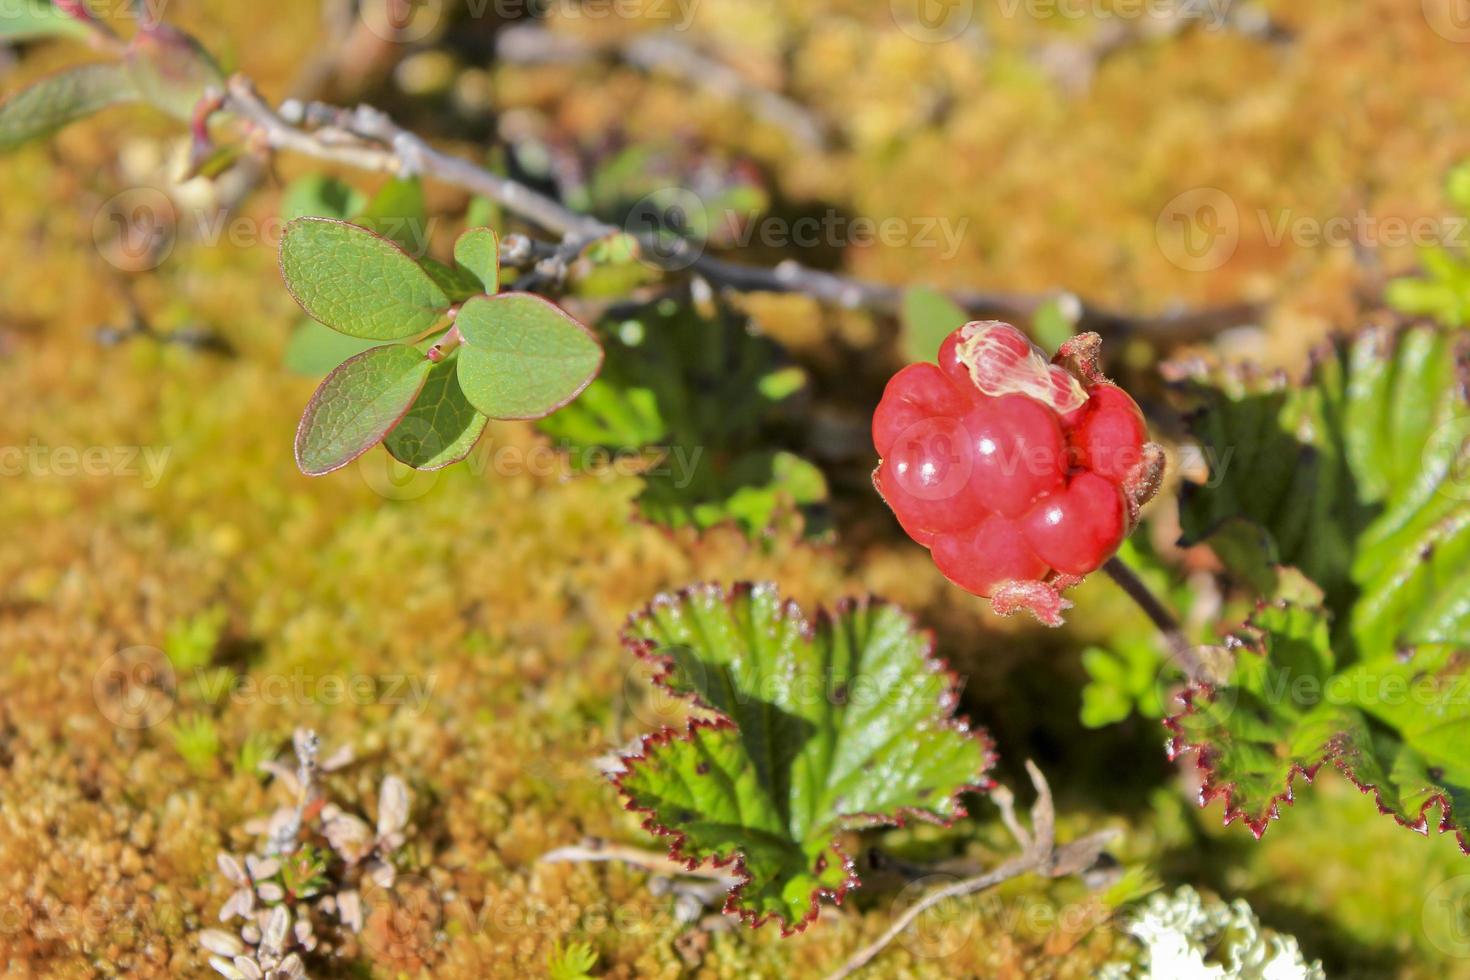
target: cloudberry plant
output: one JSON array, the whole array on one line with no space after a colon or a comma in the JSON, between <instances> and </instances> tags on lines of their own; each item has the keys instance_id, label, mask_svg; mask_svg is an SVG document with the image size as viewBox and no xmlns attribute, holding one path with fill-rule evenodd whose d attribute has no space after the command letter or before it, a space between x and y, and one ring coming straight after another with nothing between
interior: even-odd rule
<instances>
[{"instance_id":1,"label":"cloudberry plant","mask_svg":"<svg viewBox=\"0 0 1470 980\"><path fill-rule=\"evenodd\" d=\"M1162 450L1148 440L1144 418L1131 397L1103 377L1098 367L1099 337L1087 333L1065 343L1053 362L1012 325L995 321L971 322L945 338L936 363L912 363L893 376L873 417L873 441L881 459L874 483L909 536L929 549L940 571L957 586L991 599L999 612L1028 608L1045 622L1055 623L1066 604L1059 593L1103 565L1137 523L1141 506L1157 491L1163 467Z\"/></svg>"}]
</instances>

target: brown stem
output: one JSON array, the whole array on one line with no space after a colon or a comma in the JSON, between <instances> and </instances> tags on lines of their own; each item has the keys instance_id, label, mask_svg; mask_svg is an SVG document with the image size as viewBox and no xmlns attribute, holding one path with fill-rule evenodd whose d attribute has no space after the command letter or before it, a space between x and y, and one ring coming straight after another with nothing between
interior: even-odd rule
<instances>
[{"instance_id":1,"label":"brown stem","mask_svg":"<svg viewBox=\"0 0 1470 980\"><path fill-rule=\"evenodd\" d=\"M438 150L369 105L351 111L317 103L287 103L279 113L262 100L248 79L238 74L228 81L225 107L253 127L269 147L373 172L402 175L419 174L494 200L512 214L555 235L596 238L626 230L576 212L525 185ZM898 312L905 291L898 286L836 275L788 261L773 267L747 265L706 255L701 245L688 240L658 241L648 237L645 255L670 270L691 270L715 284L734 291L799 293L833 305L890 314ZM1132 315L1081 303L1079 329L1114 335L1129 334L1171 343L1201 340L1227 328L1254 321L1260 310L1255 304L1244 304L1152 316ZM1018 294L991 292L956 292L951 298L970 313L1025 320L1058 294Z\"/></svg>"},{"instance_id":2,"label":"brown stem","mask_svg":"<svg viewBox=\"0 0 1470 980\"><path fill-rule=\"evenodd\" d=\"M1103 569L1144 612L1163 635L1171 655L1191 681L1198 682L1207 679L1204 665L1193 646L1185 635L1177 618L1132 570L1115 555L1104 564Z\"/></svg>"}]
</instances>

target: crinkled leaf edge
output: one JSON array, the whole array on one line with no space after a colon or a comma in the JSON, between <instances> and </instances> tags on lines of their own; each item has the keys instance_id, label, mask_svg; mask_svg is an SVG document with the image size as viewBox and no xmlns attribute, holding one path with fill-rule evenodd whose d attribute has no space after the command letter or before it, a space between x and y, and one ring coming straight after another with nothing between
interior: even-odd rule
<instances>
[{"instance_id":1,"label":"crinkled leaf edge","mask_svg":"<svg viewBox=\"0 0 1470 980\"><path fill-rule=\"evenodd\" d=\"M661 594L628 616L620 635L622 645L637 657L656 668L652 681L673 697L715 717L691 719L683 728L665 726L657 732L641 736L636 751L618 754L624 770L609 777L623 799L624 810L644 815L641 826L654 836L669 838L669 856L693 872L704 860L684 854L689 835L661 823L651 808L637 806L622 782L636 763L649 761L651 750L675 740L690 740L699 729L732 730L739 726L691 692L675 688L670 681L676 666L672 657L659 653L656 641L634 635L634 624L651 617L658 606L683 603L700 593L711 595L729 605L751 598L757 590L776 589L775 583L737 581L727 590L715 582L699 583ZM878 596L842 598L831 610L820 605L812 621L792 598L779 603L782 617L793 617L800 625L802 639L813 640L821 628L833 625L844 616L865 608L894 607L924 643L924 667L947 681L936 708L948 717L946 727L975 740L981 748L983 781L958 787L944 801L954 812L948 819L923 808L901 807L891 815L861 813L842 816L838 827L841 831L885 827L902 828L910 818L946 828L969 816L960 799L967 793L988 793L997 784L988 776L998 760L995 744L986 729L970 726L967 716L955 715L961 688L960 678L947 663L935 655L933 630L919 626L910 613ZM711 868L730 868L738 881L728 892L722 909L754 930L781 915L773 912L764 915L738 906L743 892L754 877L747 871L743 854L736 850L709 860ZM861 885L854 860L834 838L829 848L842 859L847 878L837 889L818 888L813 891L807 912L794 924L781 923L782 939L800 933L819 916L821 899L827 898L840 907L847 893Z\"/></svg>"},{"instance_id":2,"label":"crinkled leaf edge","mask_svg":"<svg viewBox=\"0 0 1470 980\"><path fill-rule=\"evenodd\" d=\"M1436 806L1440 809L1439 833L1453 832L1462 853L1470 857L1470 837L1455 826L1452 801L1443 791L1426 797L1414 820L1406 819L1384 804L1380 786L1358 778L1351 761L1355 748L1346 732L1340 732L1322 745L1320 758L1308 767L1294 762L1287 771L1282 789L1267 800L1264 816L1256 820L1235 802L1236 783L1220 776L1214 747L1207 743L1189 742L1179 721L1198 712L1199 703L1214 696L1216 689L1213 684L1199 683L1190 686L1176 696L1183 709L1162 719L1169 734L1166 750L1171 763L1192 752L1195 756L1195 768L1202 778L1197 802L1202 810L1218 798L1224 803L1223 825L1227 827L1239 819L1257 840L1261 839L1269 825L1280 818L1280 804L1293 805L1295 801L1295 779L1300 774L1310 786L1324 765L1330 764L1363 794L1371 794L1380 814L1391 817L1401 826L1427 837L1429 833L1428 811ZM1259 640L1237 631L1227 642L1236 655L1270 656ZM1287 607L1289 602L1261 600L1243 629L1254 623L1255 615L1269 606Z\"/></svg>"}]
</instances>

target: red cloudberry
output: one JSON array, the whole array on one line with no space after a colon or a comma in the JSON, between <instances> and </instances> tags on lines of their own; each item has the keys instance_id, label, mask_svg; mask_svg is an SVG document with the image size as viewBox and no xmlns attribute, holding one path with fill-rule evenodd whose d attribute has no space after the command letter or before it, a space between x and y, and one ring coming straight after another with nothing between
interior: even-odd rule
<instances>
[{"instance_id":1,"label":"red cloudberry","mask_svg":"<svg viewBox=\"0 0 1470 980\"><path fill-rule=\"evenodd\" d=\"M937 363L910 364L891 378L873 418L873 441L881 458L874 484L911 538L928 548L943 575L967 591L990 598L1002 612L1026 607L1053 624L1066 604L1059 593L1108 560L1137 521L1140 506L1155 493L1162 473L1162 451L1148 440L1143 416L1129 395L1102 377L1096 362L1100 341L1094 333L1072 338L1052 361L1011 325L989 321L966 324L942 344Z\"/></svg>"}]
</instances>

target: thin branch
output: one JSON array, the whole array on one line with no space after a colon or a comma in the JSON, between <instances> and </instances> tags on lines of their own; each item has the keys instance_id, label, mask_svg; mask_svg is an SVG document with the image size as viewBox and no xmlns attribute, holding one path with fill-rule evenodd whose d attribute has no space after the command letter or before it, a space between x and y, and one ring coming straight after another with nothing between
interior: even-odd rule
<instances>
[{"instance_id":1,"label":"thin branch","mask_svg":"<svg viewBox=\"0 0 1470 980\"><path fill-rule=\"evenodd\" d=\"M1034 856L1022 855L1006 862L988 873L962 880L951 885L926 894L923 899L911 906L875 941L854 954L837 970L828 975L827 980L842 980L865 966L885 949L923 913L942 902L980 892L1037 869L1039 864Z\"/></svg>"},{"instance_id":2,"label":"thin branch","mask_svg":"<svg viewBox=\"0 0 1470 980\"><path fill-rule=\"evenodd\" d=\"M1207 680L1207 671L1194 646L1185 635L1177 618L1133 571L1115 555L1104 564L1103 569L1144 612L1161 632L1172 656L1192 682Z\"/></svg>"},{"instance_id":3,"label":"thin branch","mask_svg":"<svg viewBox=\"0 0 1470 980\"><path fill-rule=\"evenodd\" d=\"M826 980L842 980L865 966L881 953L923 913L947 900L971 895L1032 872L1054 877L1076 873L1091 865L1112 833L1104 832L1074 842L1061 849L1056 847L1054 838L1055 812L1051 791L1045 777L1031 760L1024 764L1038 795L1031 812L1031 831L1023 829L1014 811L1014 796L1002 787L991 793L1001 812L1002 820L1021 846L1022 853L991 870L928 893L902 913L877 940L854 953L839 969L829 974Z\"/></svg>"},{"instance_id":4,"label":"thin branch","mask_svg":"<svg viewBox=\"0 0 1470 980\"><path fill-rule=\"evenodd\" d=\"M514 180L493 173L469 161L436 150L423 139L397 125L384 113L367 105L350 110L314 103L286 102L279 113L262 100L248 79L238 74L229 80L223 106L251 125L266 146L371 172L408 176L419 174L491 199L516 216L559 237L582 236L591 239L626 231L587 215L580 214ZM799 293L829 304L891 314L898 311L905 290L897 286L840 276L787 261L772 268L741 264L707 255L699 243L680 239L655 241L651 236L638 236L648 258L669 270L693 269L715 284L736 291ZM1253 322L1261 311L1254 304L1137 317L1080 302L1079 328L1109 335L1132 334L1168 342L1198 341L1230 327ZM968 312L1024 320L1061 293L1039 295L960 291L951 297Z\"/></svg>"},{"instance_id":5,"label":"thin branch","mask_svg":"<svg viewBox=\"0 0 1470 980\"><path fill-rule=\"evenodd\" d=\"M684 862L673 859L664 853L645 850L593 838L580 845L562 847L546 853L538 860L542 863L587 863L616 862L625 863L659 875L699 877L733 886L739 879L712 868L700 867L691 870Z\"/></svg>"}]
</instances>

